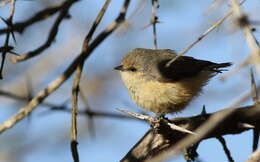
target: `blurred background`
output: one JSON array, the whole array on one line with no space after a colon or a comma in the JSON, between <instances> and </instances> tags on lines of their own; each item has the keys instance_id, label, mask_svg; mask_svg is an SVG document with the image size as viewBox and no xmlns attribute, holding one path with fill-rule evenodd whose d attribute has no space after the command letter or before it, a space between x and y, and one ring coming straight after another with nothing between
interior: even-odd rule
<instances>
[{"instance_id":1,"label":"blurred background","mask_svg":"<svg viewBox=\"0 0 260 162\"><path fill-rule=\"evenodd\" d=\"M119 64L122 57L131 50L138 47L153 48L152 26L146 27L150 23L151 13L151 1L145 0L132 0L127 15L127 27L124 25L106 39L93 53L85 63L81 84L81 89L91 110L120 114L115 108L125 109L135 112L144 112L132 102L117 72L112 69ZM20 63L13 64L9 60L12 56L8 55L4 70L4 79L0 81L0 90L9 92L24 97L33 96L45 87L63 72L80 52L83 40L105 0L97 0L93 1L81 0L73 5L70 11L71 18L65 20L61 23L57 37L51 47L44 51L41 55ZM55 111L45 106L39 106L26 118L10 129L0 135L0 162L29 162L42 161L55 162L59 161L66 162L72 162L70 150L70 124L71 116L69 112L59 110ZM149 125L143 122L129 119L106 117L79 115L78 119L79 153L81 161L99 162L103 161L110 162L119 161L144 134L149 129ZM179 52L185 48L195 40L214 23L231 10L226 2L214 9L210 9L214 1L199 0L195 1L184 0L180 1L174 0L161 0L157 13L160 22L157 26L158 44L159 49L173 49ZM230 68L231 72L250 55L243 33L239 29L234 27L231 17L190 50L186 55L215 62L232 62L235 64ZM219 79L228 73L223 73L214 77L204 89L203 93L190 104L187 109L179 113L172 115L172 117L184 117L199 114L205 104L207 112L214 112L228 107L237 101L250 90L250 67L241 68L235 75L229 76L224 82ZM14 51L21 55L37 48L47 39L49 31L58 14L52 17L28 27L21 35L16 33L17 44L11 43L15 47ZM230 149L235 161L245 161L251 153L252 137L252 130L241 134L224 136ZM25 20L44 8L63 2L59 0L17 0L14 18L14 23ZM210 139L202 142L198 148L199 158L203 161L211 162L228 161L221 145L216 139ZM28 100L20 101L4 95L0 95L0 119L1 123L17 112L21 107L27 104ZM71 106L70 100L71 94L72 79L70 79L44 101L58 106L62 105ZM113 0L110 5L96 32L94 37L114 20L122 6L123 0ZM260 0L248 0L243 5L243 9L253 21L259 21ZM0 7L0 15L5 18L9 16L10 10L10 4ZM252 104L251 98L240 104L240 106ZM86 109L86 103L80 100L80 110ZM168 161L184 161L183 157L179 156ZM255 33L256 38L260 38L257 25ZM1 35L0 40L4 45L5 35ZM0 21L0 28L6 27L5 23ZM255 79L260 80L257 74Z\"/></svg>"}]
</instances>

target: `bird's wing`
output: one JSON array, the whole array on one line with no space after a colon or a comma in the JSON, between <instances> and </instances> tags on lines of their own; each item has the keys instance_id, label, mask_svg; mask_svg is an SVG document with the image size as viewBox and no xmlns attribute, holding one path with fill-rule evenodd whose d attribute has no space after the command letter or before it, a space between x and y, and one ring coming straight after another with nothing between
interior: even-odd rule
<instances>
[{"instance_id":1,"label":"bird's wing","mask_svg":"<svg viewBox=\"0 0 260 162\"><path fill-rule=\"evenodd\" d=\"M218 68L221 68L226 67L232 65L229 63L220 63L222 64L214 63L209 61L199 60L192 57L184 56L182 56L176 60L168 67L166 67L166 64L171 60L169 59L163 60L159 62L158 67L161 79L160 77L159 79L160 81L165 82L171 82L178 81L182 79L193 77L199 74L200 72L205 71L221 72L221 69Z\"/></svg>"}]
</instances>

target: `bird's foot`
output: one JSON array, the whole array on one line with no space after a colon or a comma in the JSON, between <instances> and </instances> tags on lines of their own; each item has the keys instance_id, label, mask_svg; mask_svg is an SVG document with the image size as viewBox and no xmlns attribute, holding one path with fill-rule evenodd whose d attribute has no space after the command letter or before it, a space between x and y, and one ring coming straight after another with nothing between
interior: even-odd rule
<instances>
[{"instance_id":1,"label":"bird's foot","mask_svg":"<svg viewBox=\"0 0 260 162\"><path fill-rule=\"evenodd\" d=\"M166 113L156 113L156 114L155 118L160 121L161 120L168 120L167 116L166 118Z\"/></svg>"},{"instance_id":2,"label":"bird's foot","mask_svg":"<svg viewBox=\"0 0 260 162\"><path fill-rule=\"evenodd\" d=\"M170 121L169 120L165 115L167 114L163 113L156 113L156 115L153 119L153 122L150 123L152 128L153 128L153 129L157 134L161 132L161 130L164 130L164 127L168 125L166 124Z\"/></svg>"}]
</instances>

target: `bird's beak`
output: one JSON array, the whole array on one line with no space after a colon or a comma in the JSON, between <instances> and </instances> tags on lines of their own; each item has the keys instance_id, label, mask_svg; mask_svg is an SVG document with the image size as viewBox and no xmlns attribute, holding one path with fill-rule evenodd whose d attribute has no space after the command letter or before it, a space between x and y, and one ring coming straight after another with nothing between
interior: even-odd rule
<instances>
[{"instance_id":1,"label":"bird's beak","mask_svg":"<svg viewBox=\"0 0 260 162\"><path fill-rule=\"evenodd\" d=\"M113 68L116 70L123 71L124 69L123 70L123 65L120 65Z\"/></svg>"}]
</instances>

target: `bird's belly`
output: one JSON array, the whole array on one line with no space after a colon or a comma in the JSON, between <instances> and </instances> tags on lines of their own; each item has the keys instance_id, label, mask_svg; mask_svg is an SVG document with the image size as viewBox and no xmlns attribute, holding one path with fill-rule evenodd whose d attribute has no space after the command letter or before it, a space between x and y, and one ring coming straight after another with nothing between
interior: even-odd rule
<instances>
[{"instance_id":1,"label":"bird's belly","mask_svg":"<svg viewBox=\"0 0 260 162\"><path fill-rule=\"evenodd\" d=\"M140 84L137 86L129 87L128 89L131 96L135 103L147 110L150 111L157 113L171 113L179 111L185 107L192 98L192 94L187 90L189 89L182 87L184 86L178 83L162 83L153 81L149 81L144 84Z\"/></svg>"}]
</instances>

